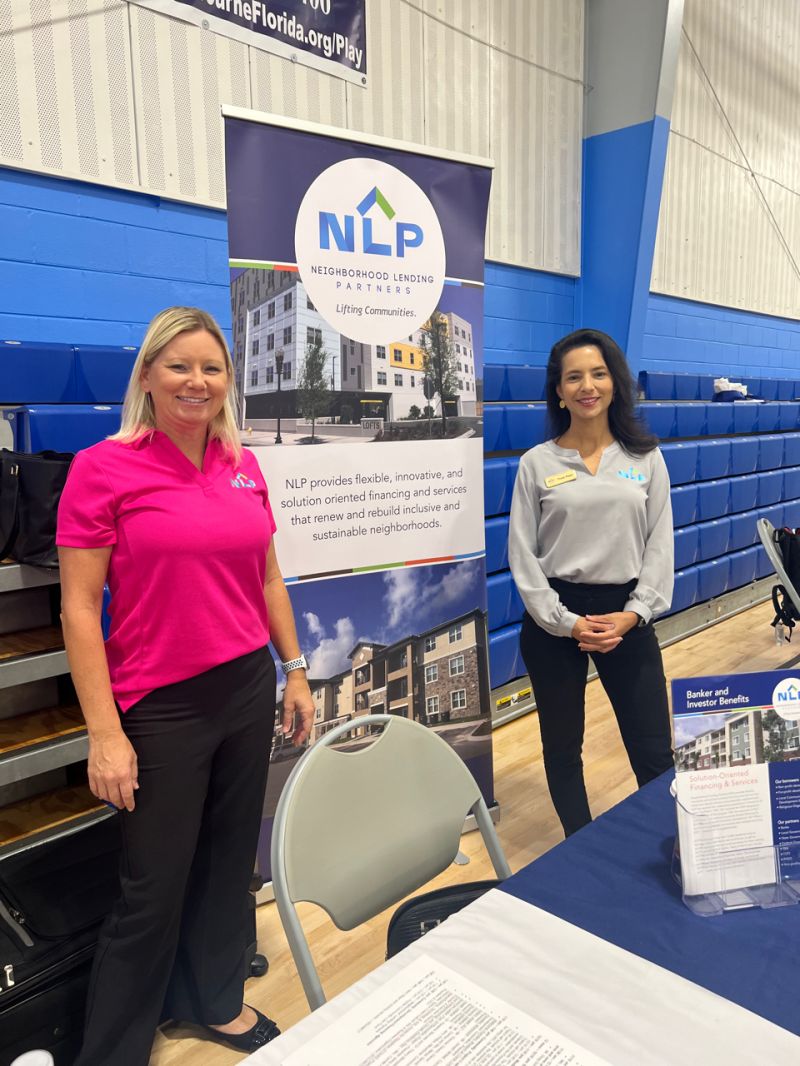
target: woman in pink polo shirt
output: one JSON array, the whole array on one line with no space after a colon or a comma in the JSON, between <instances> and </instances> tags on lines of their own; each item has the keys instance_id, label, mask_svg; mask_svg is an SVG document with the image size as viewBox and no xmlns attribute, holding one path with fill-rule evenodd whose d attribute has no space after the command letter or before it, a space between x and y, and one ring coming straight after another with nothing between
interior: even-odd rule
<instances>
[{"instance_id":1,"label":"woman in pink polo shirt","mask_svg":"<svg viewBox=\"0 0 800 1066\"><path fill-rule=\"evenodd\" d=\"M247 891L254 864L275 714L275 668L267 641L276 647L287 675L282 728L299 746L308 735L314 711L291 609L271 538L276 529L265 483L254 456L241 448L235 417L233 368L225 340L212 316L198 309L177 307L160 312L150 325L130 377L119 434L76 455L59 507L58 526L64 636L72 674L89 733L88 777L92 793L122 809L123 854L120 898L101 933L90 989L81 1066L147 1066L155 1029L165 1007L170 1017L203 1025L207 1034L247 1053L278 1035L276 1024L243 1003ZM111 631L104 646L100 620L104 583L111 589Z\"/></svg>"}]
</instances>

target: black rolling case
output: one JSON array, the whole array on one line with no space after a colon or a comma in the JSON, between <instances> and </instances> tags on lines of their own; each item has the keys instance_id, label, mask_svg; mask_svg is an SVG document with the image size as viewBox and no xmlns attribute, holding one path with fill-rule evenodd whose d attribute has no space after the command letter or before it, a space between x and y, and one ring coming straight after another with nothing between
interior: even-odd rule
<instances>
[{"instance_id":1,"label":"black rolling case","mask_svg":"<svg viewBox=\"0 0 800 1066\"><path fill-rule=\"evenodd\" d=\"M52 1052L56 1066L72 1066L81 1046L88 986L99 930L118 895L120 838L118 818L112 817L0 861L0 1066L7 1066L20 1054L38 1047ZM265 956L257 954L254 892L261 888L261 879L254 879L248 898L249 915L247 933L246 962L250 976L259 976L269 969Z\"/></svg>"},{"instance_id":2,"label":"black rolling case","mask_svg":"<svg viewBox=\"0 0 800 1066\"><path fill-rule=\"evenodd\" d=\"M111 817L70 834L0 860L0 1062L0 1066L7 1066L16 1056L34 1048L45 1048L53 1054L57 1066L71 1066L80 1046L89 976L99 930L117 895L120 840L118 819Z\"/></svg>"}]
</instances>

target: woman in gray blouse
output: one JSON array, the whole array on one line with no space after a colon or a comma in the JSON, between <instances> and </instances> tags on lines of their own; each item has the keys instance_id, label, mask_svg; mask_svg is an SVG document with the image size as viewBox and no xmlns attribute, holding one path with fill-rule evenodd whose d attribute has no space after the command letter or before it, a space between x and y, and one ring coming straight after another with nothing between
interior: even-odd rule
<instances>
[{"instance_id":1,"label":"woman in gray blouse","mask_svg":"<svg viewBox=\"0 0 800 1066\"><path fill-rule=\"evenodd\" d=\"M547 405L553 438L522 455L516 481L509 528L509 559L513 576L526 608L521 635L521 652L531 679L540 724L545 768L551 797L567 836L591 820L583 776L584 695L590 654L611 703L639 786L673 766L664 666L651 620L670 606L673 583L673 532L668 473L656 440L635 415L634 385L625 357L612 338L598 330L580 329L559 340L552 349L547 368Z\"/></svg>"}]
</instances>

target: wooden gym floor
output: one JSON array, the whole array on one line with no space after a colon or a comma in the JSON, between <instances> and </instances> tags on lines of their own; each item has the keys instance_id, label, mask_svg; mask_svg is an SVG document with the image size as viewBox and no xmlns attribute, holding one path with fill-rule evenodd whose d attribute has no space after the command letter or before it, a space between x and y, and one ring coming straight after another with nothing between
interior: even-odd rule
<instances>
[{"instance_id":1,"label":"wooden gym floor","mask_svg":"<svg viewBox=\"0 0 800 1066\"><path fill-rule=\"evenodd\" d=\"M556 844L563 837L547 795L535 714L529 714L494 731L495 794L502 811L497 830L513 871L519 869ZM777 669L800 653L800 641L776 647L769 623L773 614L771 604L762 604L673 645L663 653L668 678ZM383 959L389 911L350 933L339 932L319 909L305 904L300 911L312 953L329 999L380 964ZM634 784L609 706L599 682L593 680L587 690L587 724L584 754L588 792L595 815L616 804L633 790ZM282 931L274 902L258 908L258 944L271 960L268 975L248 982L247 1001L272 1016L284 1030L305 1016L309 1011ZM168 1027L157 1036L150 1066L232 1066L243 1059L240 1053L198 1038L190 1028ZM464 836L461 849L472 859L468 865L452 867L430 887L495 876L477 833Z\"/></svg>"}]
</instances>

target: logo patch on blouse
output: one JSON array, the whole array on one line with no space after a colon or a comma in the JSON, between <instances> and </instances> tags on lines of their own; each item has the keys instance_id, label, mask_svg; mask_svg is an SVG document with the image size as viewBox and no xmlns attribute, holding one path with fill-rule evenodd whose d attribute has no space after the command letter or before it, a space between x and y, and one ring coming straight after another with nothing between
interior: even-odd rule
<instances>
[{"instance_id":1,"label":"logo patch on blouse","mask_svg":"<svg viewBox=\"0 0 800 1066\"><path fill-rule=\"evenodd\" d=\"M230 482L231 486L235 488L256 488L256 482L249 478L244 473L239 472Z\"/></svg>"},{"instance_id":2,"label":"logo patch on blouse","mask_svg":"<svg viewBox=\"0 0 800 1066\"><path fill-rule=\"evenodd\" d=\"M646 481L647 479L645 475L631 465L627 470L621 469L617 471L617 475L624 479L640 483Z\"/></svg>"},{"instance_id":3,"label":"logo patch on blouse","mask_svg":"<svg viewBox=\"0 0 800 1066\"><path fill-rule=\"evenodd\" d=\"M548 488L553 488L565 483L576 481L577 475L574 470L565 470L560 473L550 476L545 479L545 486Z\"/></svg>"}]
</instances>

